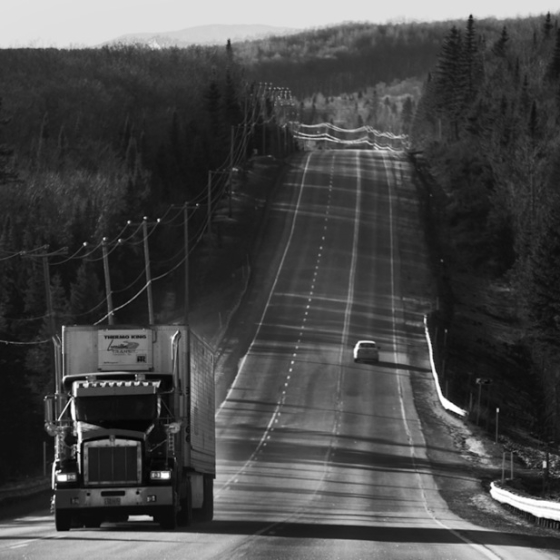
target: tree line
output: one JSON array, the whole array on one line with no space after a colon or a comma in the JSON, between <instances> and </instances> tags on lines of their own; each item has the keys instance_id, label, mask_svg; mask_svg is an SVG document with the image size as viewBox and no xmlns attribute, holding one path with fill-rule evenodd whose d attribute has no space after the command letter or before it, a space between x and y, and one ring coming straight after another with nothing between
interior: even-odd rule
<instances>
[{"instance_id":1,"label":"tree line","mask_svg":"<svg viewBox=\"0 0 560 560\"><path fill-rule=\"evenodd\" d=\"M525 378L542 397L545 406L536 414L541 425L539 430L545 437L557 440L560 435L560 401L557 388L560 374L560 200L558 185L560 178L560 32L557 19L549 14L543 17L501 22L501 27L488 34L471 15L464 26L451 26L444 39L436 63L427 77L412 126L412 148L423 153L432 173L445 192L446 200L443 212L446 228L453 233L454 246L448 249L449 260L456 268L468 271L494 285L503 284L510 290L516 319L522 327L511 356L527 355Z\"/></svg>"},{"instance_id":2,"label":"tree line","mask_svg":"<svg viewBox=\"0 0 560 560\"><path fill-rule=\"evenodd\" d=\"M0 370L0 437L8 451L0 464L2 480L40 466L42 430L42 396L52 389L53 370L51 332L70 322L92 324L106 316L103 249L112 263L110 276L115 307L130 300L145 283L141 224L144 216L162 221L149 229L153 278L174 270L184 257L183 204L189 203L189 234L194 244L207 220L207 206L215 203L227 174L217 173L222 186L209 185L209 171L228 169L233 157L241 161L266 141L267 150L278 148L272 93L246 80L229 44L224 47L155 50L137 46L76 50L40 49L0 49ZM135 303L117 312L118 322L147 321L146 312ZM165 279L181 295L182 269ZM192 288L196 291L198 271L193 269ZM48 275L51 301L46 298L45 279Z\"/></svg>"},{"instance_id":3,"label":"tree line","mask_svg":"<svg viewBox=\"0 0 560 560\"><path fill-rule=\"evenodd\" d=\"M389 84L409 78L423 78L428 72L437 57L441 41L447 29L444 23L410 23L381 25L365 23L348 23L339 25L307 30L292 35L245 42L235 44L236 57L243 65L248 76L257 80L279 83L291 89L295 96L300 100L320 93L327 97L356 92L383 82Z\"/></svg>"},{"instance_id":4,"label":"tree line","mask_svg":"<svg viewBox=\"0 0 560 560\"><path fill-rule=\"evenodd\" d=\"M45 257L49 263L52 304L57 327L66 322L94 322L105 316L102 241L107 238L109 257L119 262L111 271L112 288L122 302L137 292L144 266L138 221L163 217L164 225L150 232L155 276L173 268L182 256L183 225L174 221L181 213L169 209L193 201L189 223L193 239L205 222L204 208L208 200L208 172L229 162L232 133L243 134L244 141L233 140L246 154L280 143L269 128L275 121L271 84L292 90L297 105L282 108L284 117L311 124L324 121L351 128L366 124L396 133L410 131L416 149L424 151L441 181L450 184L450 222L474 224L472 239L463 248L471 263L492 275L517 277L524 302L538 297L536 270L551 277L554 178L558 169L554 128L558 111L558 43L556 21L531 18L525 20L464 22L429 24L350 24L228 46L154 49L135 45L76 50L40 49L0 49L0 363L3 373L0 377L0 435L13 452L11 460L0 463L0 475L11 476L41 450L26 443L41 437L41 398L51 377L51 357L47 343L50 327L45 311ZM534 325L554 325L557 313L550 315L549 291L526 314ZM23 410L32 411L24 425L18 421ZM537 269L529 265L532 259L541 263Z\"/></svg>"}]
</instances>

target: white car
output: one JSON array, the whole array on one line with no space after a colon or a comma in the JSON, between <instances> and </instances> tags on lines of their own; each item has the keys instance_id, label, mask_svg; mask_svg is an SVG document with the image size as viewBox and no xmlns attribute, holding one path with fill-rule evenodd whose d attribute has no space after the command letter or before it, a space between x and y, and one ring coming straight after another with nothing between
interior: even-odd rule
<instances>
[{"instance_id":1,"label":"white car","mask_svg":"<svg viewBox=\"0 0 560 560\"><path fill-rule=\"evenodd\" d=\"M379 362L379 349L377 345L374 341L370 340L362 340L357 342L354 348L353 353L354 362L359 363L375 363Z\"/></svg>"}]
</instances>

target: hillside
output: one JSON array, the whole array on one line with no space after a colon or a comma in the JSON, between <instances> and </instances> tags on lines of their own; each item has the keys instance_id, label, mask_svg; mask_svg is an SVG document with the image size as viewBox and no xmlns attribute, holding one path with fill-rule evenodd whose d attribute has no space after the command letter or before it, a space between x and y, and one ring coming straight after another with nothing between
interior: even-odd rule
<instances>
[{"instance_id":1,"label":"hillside","mask_svg":"<svg viewBox=\"0 0 560 560\"><path fill-rule=\"evenodd\" d=\"M327 96L356 92L379 83L389 84L411 78L424 80L436 62L444 38L451 26L464 24L457 21L440 22L396 23L392 24L350 23L308 30L286 36L274 36L256 41L248 41L234 44L235 57L245 68L249 78L269 82L290 88L296 97L301 98L320 93ZM489 41L497 37L504 23L492 19L480 23Z\"/></svg>"},{"instance_id":2,"label":"hillside","mask_svg":"<svg viewBox=\"0 0 560 560\"><path fill-rule=\"evenodd\" d=\"M165 32L147 32L122 35L104 44L109 46L122 45L141 45L153 48L169 48L173 47L184 48L195 45L207 46L212 45L225 45L229 39L233 42L257 40L261 40L272 35L279 36L297 33L297 29L264 25L231 25L223 24L221 25L210 25L190 27L175 31Z\"/></svg>"},{"instance_id":3,"label":"hillside","mask_svg":"<svg viewBox=\"0 0 560 560\"><path fill-rule=\"evenodd\" d=\"M453 44L452 22L433 24L344 25L278 37L212 46L153 48L137 45L106 46L99 49L0 49L0 309L0 396L0 433L14 453L0 467L0 476L15 476L24 464L40 464L42 397L52 376L50 332L65 322L96 322L106 315L103 247L110 258L112 290L121 320L144 319L145 266L141 231L144 215L149 220L153 278L165 279L165 290L181 294L184 230L184 203L188 202L188 232L193 242L221 243L219 224L206 239L202 235L218 202L227 206L235 177L229 174L231 166L243 177L247 158L256 152L281 158L295 148L285 123L292 120L308 124L327 121L350 128L367 124L387 131L411 131L414 145L440 188L443 202L435 221L445 226L439 232L448 243L440 248L449 270L474 273L495 290L512 296L514 316L521 326L512 355L532 369L529 384L546 395L546 427L556 433L556 347L554 341L558 297L544 286L560 284L553 265L560 238L555 221L559 108L557 100L560 47L553 22L543 28L543 17L510 22L476 21L476 58L484 65L470 97L464 97L465 74L453 75L462 66L446 53ZM47 312L44 263L49 263L52 315ZM201 267L191 270L193 289L206 283L206 271ZM17 410L28 410L29 426L16 428ZM461 330L447 339L457 345L452 356L460 356ZM535 426L544 420L534 413L529 419ZM459 372L459 360L452 359L448 366ZM465 34L465 21L456 25ZM507 22L507 41L501 33Z\"/></svg>"}]
</instances>

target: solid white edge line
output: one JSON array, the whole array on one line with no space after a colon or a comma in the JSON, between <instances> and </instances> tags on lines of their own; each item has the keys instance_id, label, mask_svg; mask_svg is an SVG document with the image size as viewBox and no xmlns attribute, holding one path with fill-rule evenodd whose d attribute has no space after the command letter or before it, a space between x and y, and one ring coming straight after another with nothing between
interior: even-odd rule
<instances>
[{"instance_id":1,"label":"solid white edge line","mask_svg":"<svg viewBox=\"0 0 560 560\"><path fill-rule=\"evenodd\" d=\"M421 483L420 486L424 509L433 521L443 529L447 530L457 538L478 551L491 560L501 560L501 557L496 554L482 544L474 542L456 530L448 526L439 520L429 508L426 493ZM384 155L382 153L382 159L386 175L389 195L390 246L391 262L391 281L392 301L395 302L395 259L394 230L393 208L389 176ZM404 403L401 376L397 375L399 387L399 396L401 412L408 440L411 444L411 458L416 474L420 477L421 473L417 466L412 435L407 419ZM393 318L392 325L395 363L397 363L397 344L396 325L395 306L393 302L392 310Z\"/></svg>"},{"instance_id":2,"label":"solid white edge line","mask_svg":"<svg viewBox=\"0 0 560 560\"><path fill-rule=\"evenodd\" d=\"M283 255L277 270L273 284L269 294L254 337L245 356L243 358L238 372L226 397L216 413L216 419L223 408L231 393L235 388L236 383L244 366L246 358L249 355L264 322L264 318L267 312L286 258L287 253L291 245L296 222L299 211L306 177L312 154L311 152L307 159L302 176L299 193L294 213L289 237L285 247ZM259 452L269 433L277 417L281 404L277 404L268 424L265 429L261 438L255 449L249 458L223 485L216 493L214 497L218 498L222 492L228 489L233 479L239 476L250 464Z\"/></svg>"},{"instance_id":3,"label":"solid white edge line","mask_svg":"<svg viewBox=\"0 0 560 560\"><path fill-rule=\"evenodd\" d=\"M231 393L234 389L238 378L244 366L245 361L251 350L259 334L272 297L274 293L278 280L281 271L289 248L291 244L297 216L299 212L303 190L303 186L310 162L312 153L310 153L307 159L304 169L300 186L300 190L294 213L289 237L283 254L276 273L274 281L262 314L258 324L257 330L247 352L242 359L236 376L224 400L219 407L216 413L216 417L218 416Z\"/></svg>"}]
</instances>

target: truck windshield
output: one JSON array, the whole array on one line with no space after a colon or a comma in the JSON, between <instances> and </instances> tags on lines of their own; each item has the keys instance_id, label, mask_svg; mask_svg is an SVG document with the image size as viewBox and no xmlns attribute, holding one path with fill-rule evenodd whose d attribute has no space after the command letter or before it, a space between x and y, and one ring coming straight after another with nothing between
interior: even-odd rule
<instances>
[{"instance_id":1,"label":"truck windshield","mask_svg":"<svg viewBox=\"0 0 560 560\"><path fill-rule=\"evenodd\" d=\"M126 423L138 423L148 425L156 419L158 414L157 395L136 395L134 396L117 396L103 397L99 396L91 397L79 397L74 399L75 420L97 425L104 426Z\"/></svg>"}]
</instances>

